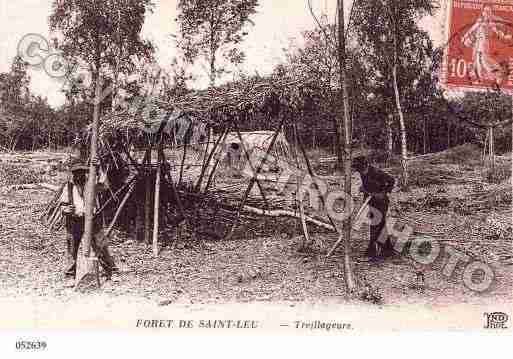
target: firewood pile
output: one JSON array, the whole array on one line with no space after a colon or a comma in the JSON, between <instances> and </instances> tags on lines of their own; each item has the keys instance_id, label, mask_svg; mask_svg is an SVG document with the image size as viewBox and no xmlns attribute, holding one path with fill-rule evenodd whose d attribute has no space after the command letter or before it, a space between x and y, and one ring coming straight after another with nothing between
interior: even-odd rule
<instances>
[{"instance_id":1,"label":"firewood pile","mask_svg":"<svg viewBox=\"0 0 513 359\"><path fill-rule=\"evenodd\" d=\"M58 171L63 169L65 160L66 154L48 154L35 152L37 153L16 153L2 154L0 157L0 187L19 185L34 184L47 180L47 177L54 177Z\"/></svg>"},{"instance_id":2,"label":"firewood pile","mask_svg":"<svg viewBox=\"0 0 513 359\"><path fill-rule=\"evenodd\" d=\"M44 171L36 169L30 168L25 165L9 163L0 163L0 187L23 184L30 184L42 182Z\"/></svg>"}]
</instances>

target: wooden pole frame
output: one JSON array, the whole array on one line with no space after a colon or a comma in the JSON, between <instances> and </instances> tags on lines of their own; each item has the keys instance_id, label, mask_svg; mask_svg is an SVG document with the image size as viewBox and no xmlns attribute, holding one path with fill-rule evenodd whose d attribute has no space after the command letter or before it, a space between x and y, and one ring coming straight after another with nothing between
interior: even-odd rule
<instances>
[{"instance_id":1,"label":"wooden pole frame","mask_svg":"<svg viewBox=\"0 0 513 359\"><path fill-rule=\"evenodd\" d=\"M125 184L115 192L116 197L132 183L135 181L136 177L136 176L131 177L133 178L129 178ZM102 206L96 213L95 216L96 217L101 213L103 212L106 207L111 203L114 198L115 197L110 197Z\"/></svg>"},{"instance_id":2,"label":"wooden pole frame","mask_svg":"<svg viewBox=\"0 0 513 359\"><path fill-rule=\"evenodd\" d=\"M269 208L269 204L265 195L265 193L261 184L258 178L258 175L253 165L248 151L245 145L240 131L237 125L235 125L235 130L241 143L241 146L246 158L252 172L252 179L254 178L255 181L257 185L267 208ZM267 153L266 156L267 158Z\"/></svg>"},{"instance_id":3,"label":"wooden pole frame","mask_svg":"<svg viewBox=\"0 0 513 359\"><path fill-rule=\"evenodd\" d=\"M188 140L187 135L190 131L192 126L192 121L190 121L189 124L187 131L185 133L184 138L183 155L181 160L180 169L179 181L178 182L178 187L180 187L182 183L183 174L183 170L186 158L187 153L187 149L189 142L189 138Z\"/></svg>"},{"instance_id":4,"label":"wooden pole frame","mask_svg":"<svg viewBox=\"0 0 513 359\"><path fill-rule=\"evenodd\" d=\"M204 190L204 193L206 193L210 187L211 184L216 171L219 163L222 157L222 155L217 156L217 157L211 172L210 172L208 180ZM224 150L224 146L225 146L228 135L231 128L228 125L225 130L224 135L223 133L224 138L223 138L221 146L221 150Z\"/></svg>"},{"instance_id":5,"label":"wooden pole frame","mask_svg":"<svg viewBox=\"0 0 513 359\"><path fill-rule=\"evenodd\" d=\"M134 179L128 183L129 187L128 191L127 192L121 201L112 220L111 221L107 230L104 234L104 239L107 239L112 231L114 226L126 203L130 197L134 190L136 186L136 182L134 177Z\"/></svg>"},{"instance_id":6,"label":"wooden pole frame","mask_svg":"<svg viewBox=\"0 0 513 359\"><path fill-rule=\"evenodd\" d=\"M201 185L206 167L208 167L208 163L206 163L210 160L209 147L211 139L211 135L212 133L209 127L208 131L207 140L203 156L202 166L201 173L194 187L194 191L198 192Z\"/></svg>"},{"instance_id":7,"label":"wooden pole frame","mask_svg":"<svg viewBox=\"0 0 513 359\"><path fill-rule=\"evenodd\" d=\"M242 209L243 209L249 195L249 194L255 183L255 176L250 179L250 182L239 205L236 218L231 228L225 237L226 240L230 240L233 235L235 229L238 224L240 217ZM258 167L256 171L256 175L257 177L263 167L264 159L269 155L270 151L274 145L279 134L286 120L284 116L279 125L275 131L275 133L266 151L265 157L260 162Z\"/></svg>"},{"instance_id":8,"label":"wooden pole frame","mask_svg":"<svg viewBox=\"0 0 513 359\"><path fill-rule=\"evenodd\" d=\"M179 192L173 180L171 173L167 171L164 171L164 179L167 178L167 182L169 183L172 193L175 197L177 202L178 209L180 213L184 220L187 220L183 203L179 195ZM162 162L167 162L166 156L165 155L163 151L161 152Z\"/></svg>"},{"instance_id":9,"label":"wooden pole frame","mask_svg":"<svg viewBox=\"0 0 513 359\"><path fill-rule=\"evenodd\" d=\"M205 157L201 172L201 173L195 186L194 189L197 193L201 191L201 186L203 182L203 179L213 156L216 151L223 136L221 135L215 142L212 150L208 154L208 159L207 157L207 153L205 153ZM207 141L207 151L210 142L210 141L211 140ZM209 129L209 140L210 138L210 133L211 131Z\"/></svg>"},{"instance_id":10,"label":"wooden pole frame","mask_svg":"<svg viewBox=\"0 0 513 359\"><path fill-rule=\"evenodd\" d=\"M310 244L310 238L306 221L302 197L300 193L301 188L300 187L300 180L296 174L296 203L298 207L299 211L300 221L302 228L306 244ZM298 136L297 125L295 122L291 125L293 126L294 146L293 152L296 164L298 171L301 167L300 165L297 150L298 152Z\"/></svg>"},{"instance_id":11,"label":"wooden pole frame","mask_svg":"<svg viewBox=\"0 0 513 359\"><path fill-rule=\"evenodd\" d=\"M59 203L58 201L61 195L62 195L62 191L64 190L64 186L66 186L66 182L62 184L61 185L56 193L52 199L45 208L41 215L39 219L47 221L50 214L51 212L52 214L55 209L55 207L59 207Z\"/></svg>"},{"instance_id":12,"label":"wooden pole frame","mask_svg":"<svg viewBox=\"0 0 513 359\"><path fill-rule=\"evenodd\" d=\"M360 217L364 212L364 210L368 205L370 201L372 198L372 196L369 196L364 202L358 211L355 217L354 223L358 222L358 221ZM343 239L343 238L341 235L337 241L328 252L326 256L326 259L330 257L330 256L333 252L338 246Z\"/></svg>"},{"instance_id":13,"label":"wooden pole frame","mask_svg":"<svg viewBox=\"0 0 513 359\"><path fill-rule=\"evenodd\" d=\"M323 194L321 193L320 188L317 182L317 178L314 172L313 171L311 164L305 149L299 136L298 139L298 143L306 163L308 172L312 179L314 186L318 193L320 199L324 209L325 207L326 209L326 202ZM340 231L335 222L328 212L327 211L327 216L334 230L340 235Z\"/></svg>"}]
</instances>

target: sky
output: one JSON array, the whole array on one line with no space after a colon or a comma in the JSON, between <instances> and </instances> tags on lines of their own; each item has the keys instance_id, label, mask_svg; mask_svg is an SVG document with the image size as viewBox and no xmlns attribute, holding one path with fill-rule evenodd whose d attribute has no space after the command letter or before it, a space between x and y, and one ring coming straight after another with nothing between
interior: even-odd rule
<instances>
[{"instance_id":1,"label":"sky","mask_svg":"<svg viewBox=\"0 0 513 359\"><path fill-rule=\"evenodd\" d=\"M256 25L251 27L242 47L248 57L242 68L245 72L264 74L269 73L275 65L283 61L285 48L293 41L301 42L301 31L314 28L316 25L308 9L307 0L260 0L257 14L252 18ZM13 57L16 55L18 42L26 33L35 33L49 37L48 20L53 0L0 0L0 72L8 71ZM157 47L157 61L165 70L177 53L171 34L177 34L176 15L176 0L153 0L156 5L153 13L147 17L143 30L143 37L152 40ZM49 77L42 69L31 68L31 92L47 98L51 106L57 107L64 102L64 97L60 90L62 83ZM443 22L438 18L423 19L421 26L427 29L436 44L440 42ZM319 16L326 12L330 18L334 18L336 0L311 0L314 11ZM198 64L192 70L200 76L195 86L201 87L206 84L206 65ZM345 0L345 5L348 11L353 1Z\"/></svg>"}]
</instances>

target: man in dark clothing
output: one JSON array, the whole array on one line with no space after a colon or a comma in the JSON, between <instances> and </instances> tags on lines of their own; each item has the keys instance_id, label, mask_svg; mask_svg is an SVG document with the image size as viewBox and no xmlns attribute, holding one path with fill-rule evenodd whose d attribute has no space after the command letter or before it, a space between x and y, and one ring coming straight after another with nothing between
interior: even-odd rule
<instances>
[{"instance_id":1,"label":"man in dark clothing","mask_svg":"<svg viewBox=\"0 0 513 359\"><path fill-rule=\"evenodd\" d=\"M392 254L393 250L386 231L386 216L388 211L389 203L388 193L391 192L395 184L395 179L381 170L374 167L370 166L366 158L362 156L354 158L352 165L353 169L359 172L362 181L362 185L360 191L364 193L364 200L371 196L369 206L375 210L368 213L376 212L378 218L371 220L370 229L370 241L366 253L367 256L374 259L380 256L384 257ZM381 235L383 240L378 241Z\"/></svg>"}]
</instances>

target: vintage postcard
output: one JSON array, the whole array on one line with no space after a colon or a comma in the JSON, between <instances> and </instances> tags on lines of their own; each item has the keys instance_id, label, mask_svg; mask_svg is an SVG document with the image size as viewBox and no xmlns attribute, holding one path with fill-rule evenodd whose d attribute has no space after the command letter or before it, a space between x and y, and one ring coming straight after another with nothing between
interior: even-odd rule
<instances>
[{"instance_id":1,"label":"vintage postcard","mask_svg":"<svg viewBox=\"0 0 513 359\"><path fill-rule=\"evenodd\" d=\"M513 0L388 1L314 0L0 0L0 47L0 330L94 329L156 333L346 335L357 333L404 331L481 331L499 335L511 331L513 310L512 190ZM16 351L45 351L46 341L20 337Z\"/></svg>"}]
</instances>

